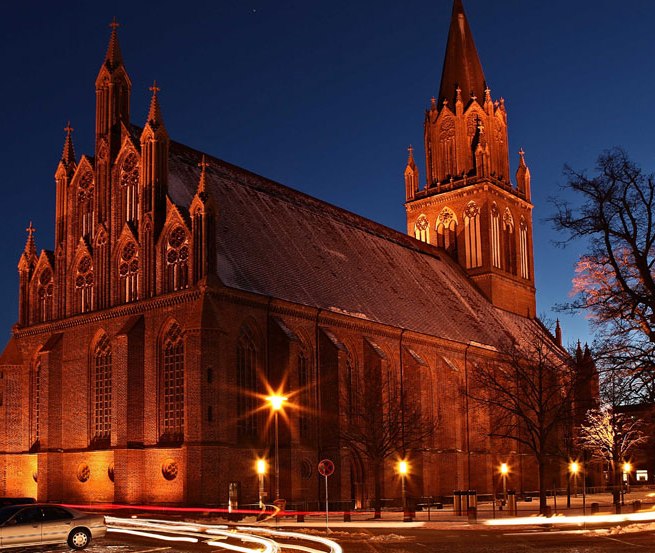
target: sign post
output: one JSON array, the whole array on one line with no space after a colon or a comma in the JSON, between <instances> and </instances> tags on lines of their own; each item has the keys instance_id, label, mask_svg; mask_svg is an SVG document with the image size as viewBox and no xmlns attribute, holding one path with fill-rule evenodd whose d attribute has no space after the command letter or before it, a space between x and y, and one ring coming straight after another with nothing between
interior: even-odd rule
<instances>
[{"instance_id":1,"label":"sign post","mask_svg":"<svg viewBox=\"0 0 655 553\"><path fill-rule=\"evenodd\" d=\"M328 477L334 473L335 467L333 462L329 459L325 459L320 461L318 465L318 472L324 477L325 481L325 501L326 523L326 529L329 533L329 515L328 492Z\"/></svg>"}]
</instances>

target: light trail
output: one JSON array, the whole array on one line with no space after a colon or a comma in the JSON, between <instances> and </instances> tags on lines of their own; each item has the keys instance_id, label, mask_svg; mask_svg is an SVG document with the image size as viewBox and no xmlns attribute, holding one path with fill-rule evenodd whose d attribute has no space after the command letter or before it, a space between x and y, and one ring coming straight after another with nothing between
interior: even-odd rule
<instances>
[{"instance_id":1,"label":"light trail","mask_svg":"<svg viewBox=\"0 0 655 553\"><path fill-rule=\"evenodd\" d=\"M158 534L142 531L126 529L116 528L108 528L108 532L134 535L138 536L143 537L165 541L177 542L198 543L199 539L195 538L183 536L166 536Z\"/></svg>"},{"instance_id":2,"label":"light trail","mask_svg":"<svg viewBox=\"0 0 655 553\"><path fill-rule=\"evenodd\" d=\"M509 526L532 525L574 525L608 523L618 523L627 522L631 523L644 522L655 522L655 511L640 512L627 514L601 515L579 516L570 516L558 515L550 517L539 516L527 517L522 517L511 519L497 519L485 521L484 524L491 526Z\"/></svg>"},{"instance_id":3,"label":"light trail","mask_svg":"<svg viewBox=\"0 0 655 553\"><path fill-rule=\"evenodd\" d=\"M317 542L328 547L330 552L331 553L344 553L340 545L332 540L318 536L305 534L297 532L287 532L260 527L243 527L236 527L240 530L256 533L261 533L276 536Z\"/></svg>"}]
</instances>

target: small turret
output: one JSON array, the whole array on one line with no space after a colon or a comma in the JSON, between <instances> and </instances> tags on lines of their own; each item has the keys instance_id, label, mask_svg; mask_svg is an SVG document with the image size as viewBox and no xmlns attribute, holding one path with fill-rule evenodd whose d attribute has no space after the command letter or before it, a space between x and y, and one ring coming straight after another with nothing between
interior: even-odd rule
<instances>
[{"instance_id":1,"label":"small turret","mask_svg":"<svg viewBox=\"0 0 655 553\"><path fill-rule=\"evenodd\" d=\"M409 152L407 165L404 172L406 188L406 200L408 201L413 200L418 189L419 184L419 172L413 157L413 148L410 144L408 151Z\"/></svg>"},{"instance_id":2,"label":"small turret","mask_svg":"<svg viewBox=\"0 0 655 553\"><path fill-rule=\"evenodd\" d=\"M525 162L525 152L520 148L519 155L519 166L516 173L517 186L520 194L529 202L531 198L530 181L531 178L530 171Z\"/></svg>"},{"instance_id":3,"label":"small turret","mask_svg":"<svg viewBox=\"0 0 655 553\"><path fill-rule=\"evenodd\" d=\"M209 165L204 154L201 161L198 165L201 169L197 192L192 201L189 210L192 218L193 238L193 281L197 282L215 273L215 249L214 230L215 226L214 217L215 209L207 185L207 169Z\"/></svg>"},{"instance_id":4,"label":"small turret","mask_svg":"<svg viewBox=\"0 0 655 553\"><path fill-rule=\"evenodd\" d=\"M31 279L37 262L36 247L34 237L35 229L30 221L28 228L26 230L28 234L24 250L20 257L18 265L19 279L19 325L27 324L29 317L29 310L30 306L29 295L29 288Z\"/></svg>"},{"instance_id":5,"label":"small turret","mask_svg":"<svg viewBox=\"0 0 655 553\"><path fill-rule=\"evenodd\" d=\"M555 338L557 343L561 348L562 346L562 332L559 319L557 319L556 323L555 334Z\"/></svg>"}]
</instances>

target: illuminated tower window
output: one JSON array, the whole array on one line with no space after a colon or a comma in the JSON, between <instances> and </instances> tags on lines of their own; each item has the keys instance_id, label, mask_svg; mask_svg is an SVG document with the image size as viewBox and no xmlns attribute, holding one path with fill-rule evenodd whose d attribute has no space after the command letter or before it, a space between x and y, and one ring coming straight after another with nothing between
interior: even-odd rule
<instances>
[{"instance_id":1,"label":"illuminated tower window","mask_svg":"<svg viewBox=\"0 0 655 553\"><path fill-rule=\"evenodd\" d=\"M163 337L161 348L161 388L162 392L161 431L161 440L168 442L182 442L184 435L184 346L181 327L174 322Z\"/></svg>"},{"instance_id":2,"label":"illuminated tower window","mask_svg":"<svg viewBox=\"0 0 655 553\"><path fill-rule=\"evenodd\" d=\"M520 229L520 276L525 279L530 279L529 268L528 230L526 220L522 217L521 217L519 229Z\"/></svg>"},{"instance_id":3,"label":"illuminated tower window","mask_svg":"<svg viewBox=\"0 0 655 553\"><path fill-rule=\"evenodd\" d=\"M254 339L249 328L245 327L241 332L237 344L237 365L236 369L237 391L237 433L239 438L255 438L257 434L257 421L255 413L258 407L258 400L256 394L258 388L257 383L257 353Z\"/></svg>"},{"instance_id":4,"label":"illuminated tower window","mask_svg":"<svg viewBox=\"0 0 655 553\"><path fill-rule=\"evenodd\" d=\"M188 269L189 247L189 241L187 233L180 225L172 230L168 238L165 255L166 273L166 291L177 291L188 287Z\"/></svg>"},{"instance_id":5,"label":"illuminated tower window","mask_svg":"<svg viewBox=\"0 0 655 553\"><path fill-rule=\"evenodd\" d=\"M93 200L94 192L94 180L93 173L88 171L79 179L77 195L80 229L82 236L92 236L95 221L94 220Z\"/></svg>"},{"instance_id":6,"label":"illuminated tower window","mask_svg":"<svg viewBox=\"0 0 655 553\"><path fill-rule=\"evenodd\" d=\"M124 221L136 222L138 219L138 201L139 179L139 170L138 159L135 153L129 153L126 157L122 164L120 174L120 178L122 205L124 216Z\"/></svg>"},{"instance_id":7,"label":"illuminated tower window","mask_svg":"<svg viewBox=\"0 0 655 553\"><path fill-rule=\"evenodd\" d=\"M514 228L515 230L514 220L509 208L506 208L503 217L503 234L505 271L512 274L516 274L517 270L516 263L516 245Z\"/></svg>"},{"instance_id":8,"label":"illuminated tower window","mask_svg":"<svg viewBox=\"0 0 655 553\"><path fill-rule=\"evenodd\" d=\"M464 212L464 229L466 257L466 269L482 266L482 257L480 231L480 210L475 202L469 202Z\"/></svg>"},{"instance_id":9,"label":"illuminated tower window","mask_svg":"<svg viewBox=\"0 0 655 553\"><path fill-rule=\"evenodd\" d=\"M501 263L500 226L500 215L496 203L493 203L491 209L491 235L492 257L492 265L498 268L502 267Z\"/></svg>"},{"instance_id":10,"label":"illuminated tower window","mask_svg":"<svg viewBox=\"0 0 655 553\"><path fill-rule=\"evenodd\" d=\"M36 321L41 322L53 319L53 297L54 291L53 276L52 272L49 268L45 268L41 273L39 277L37 290L38 302L37 307L38 311Z\"/></svg>"},{"instance_id":11,"label":"illuminated tower window","mask_svg":"<svg viewBox=\"0 0 655 553\"><path fill-rule=\"evenodd\" d=\"M107 336L103 335L94 348L93 374L94 412L93 442L97 445L108 446L111 438L112 400L112 367L111 346Z\"/></svg>"},{"instance_id":12,"label":"illuminated tower window","mask_svg":"<svg viewBox=\"0 0 655 553\"><path fill-rule=\"evenodd\" d=\"M456 236L457 232L457 220L453 211L448 208L444 208L441 212L437 220L436 230L437 234L437 245L447 251L452 257L456 258L457 254L457 240Z\"/></svg>"},{"instance_id":13,"label":"illuminated tower window","mask_svg":"<svg viewBox=\"0 0 655 553\"><path fill-rule=\"evenodd\" d=\"M138 249L134 242L128 242L123 248L121 252L121 257L119 261L120 297L122 303L126 303L134 301L138 299L139 263Z\"/></svg>"},{"instance_id":14,"label":"illuminated tower window","mask_svg":"<svg viewBox=\"0 0 655 553\"><path fill-rule=\"evenodd\" d=\"M425 215L420 215L415 224L415 238L425 243L429 243L430 239L429 230L429 221Z\"/></svg>"},{"instance_id":15,"label":"illuminated tower window","mask_svg":"<svg viewBox=\"0 0 655 553\"><path fill-rule=\"evenodd\" d=\"M78 311L83 312L87 312L93 310L94 296L94 277L92 261L90 256L86 255L80 259L77 268L77 273L75 281L77 304Z\"/></svg>"}]
</instances>

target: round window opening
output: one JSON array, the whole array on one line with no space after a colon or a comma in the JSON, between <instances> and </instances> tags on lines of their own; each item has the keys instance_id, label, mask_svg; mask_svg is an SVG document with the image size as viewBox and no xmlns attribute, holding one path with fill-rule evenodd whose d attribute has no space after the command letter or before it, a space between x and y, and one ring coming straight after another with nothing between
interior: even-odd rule
<instances>
[{"instance_id":1,"label":"round window opening","mask_svg":"<svg viewBox=\"0 0 655 553\"><path fill-rule=\"evenodd\" d=\"M88 481L90 477L91 472L89 467L87 463L83 462L78 465L77 473L77 477L79 481L83 483Z\"/></svg>"},{"instance_id":2,"label":"round window opening","mask_svg":"<svg viewBox=\"0 0 655 553\"><path fill-rule=\"evenodd\" d=\"M174 459L168 458L163 461L161 471L162 469L162 474L165 479L171 481L177 477L178 473L178 464Z\"/></svg>"},{"instance_id":3,"label":"round window opening","mask_svg":"<svg viewBox=\"0 0 655 553\"><path fill-rule=\"evenodd\" d=\"M303 459L301 463L300 470L301 478L305 480L311 479L313 471L313 467L311 462L307 459Z\"/></svg>"}]
</instances>

